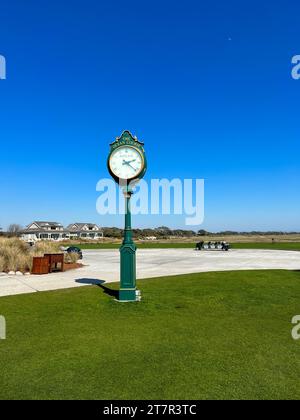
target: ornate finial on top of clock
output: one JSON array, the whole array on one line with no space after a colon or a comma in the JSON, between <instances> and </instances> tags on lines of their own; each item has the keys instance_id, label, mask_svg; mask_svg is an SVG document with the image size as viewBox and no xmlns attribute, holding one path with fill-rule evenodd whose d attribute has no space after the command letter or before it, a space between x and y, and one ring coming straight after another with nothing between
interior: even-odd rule
<instances>
[{"instance_id":1,"label":"ornate finial on top of clock","mask_svg":"<svg viewBox=\"0 0 300 420\"><path fill-rule=\"evenodd\" d=\"M113 143L109 144L112 145L118 142L123 140L125 141L132 140L142 146L145 144L143 142L139 141L137 137L132 135L132 133L128 130L124 130L120 137L116 137L116 139Z\"/></svg>"}]
</instances>

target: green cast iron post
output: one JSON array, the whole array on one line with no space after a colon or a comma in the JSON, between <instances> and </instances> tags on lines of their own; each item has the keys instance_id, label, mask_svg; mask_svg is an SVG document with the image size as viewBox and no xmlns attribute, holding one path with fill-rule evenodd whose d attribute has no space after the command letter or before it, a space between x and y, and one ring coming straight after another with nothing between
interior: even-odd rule
<instances>
[{"instance_id":1,"label":"green cast iron post","mask_svg":"<svg viewBox=\"0 0 300 420\"><path fill-rule=\"evenodd\" d=\"M140 293L137 298L136 283L136 246L133 240L132 234L130 201L133 192L129 184L136 185L145 175L147 168L147 162L144 147L144 143L140 141L126 129L119 138L118 136L115 141L110 144L110 152L107 161L108 170L110 174L123 190L125 201L125 226L123 243L120 249L120 280L119 301L124 302L128 302L139 301L141 298ZM132 167L131 163L140 161L140 165L139 169ZM128 170L124 174L123 168L132 169L136 172L129 175ZM129 161L127 160L128 153L134 153L133 160ZM117 152L121 152L116 156ZM123 178L120 177L122 174Z\"/></svg>"},{"instance_id":2,"label":"green cast iron post","mask_svg":"<svg viewBox=\"0 0 300 420\"><path fill-rule=\"evenodd\" d=\"M136 301L136 246L132 238L131 214L130 201L132 195L132 191L127 187L125 187L123 193L124 191L125 203L125 223L124 238L123 243L120 249L121 263L119 301Z\"/></svg>"},{"instance_id":3,"label":"green cast iron post","mask_svg":"<svg viewBox=\"0 0 300 420\"><path fill-rule=\"evenodd\" d=\"M133 242L132 235L131 214L131 205L130 200L133 193L129 188L125 187L123 191L125 199L125 222L124 239L123 244L132 244Z\"/></svg>"}]
</instances>

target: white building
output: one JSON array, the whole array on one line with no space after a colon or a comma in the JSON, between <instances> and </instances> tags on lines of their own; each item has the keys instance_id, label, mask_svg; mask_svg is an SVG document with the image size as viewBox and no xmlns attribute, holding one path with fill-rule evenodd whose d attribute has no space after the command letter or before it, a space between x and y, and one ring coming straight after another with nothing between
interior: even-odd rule
<instances>
[{"instance_id":1,"label":"white building","mask_svg":"<svg viewBox=\"0 0 300 420\"><path fill-rule=\"evenodd\" d=\"M98 225L90 223L75 223L73 224L72 224L67 227L67 231L69 232L71 240L72 239L86 239L95 240L103 238L103 231Z\"/></svg>"},{"instance_id":2,"label":"white building","mask_svg":"<svg viewBox=\"0 0 300 420\"><path fill-rule=\"evenodd\" d=\"M34 221L25 228L21 233L21 239L27 242L34 242L44 240L57 241L61 241L71 239L89 239L91 240L103 238L103 232L101 228L96 224L84 223L77 223L70 225L65 229L62 224L55 222Z\"/></svg>"}]
</instances>

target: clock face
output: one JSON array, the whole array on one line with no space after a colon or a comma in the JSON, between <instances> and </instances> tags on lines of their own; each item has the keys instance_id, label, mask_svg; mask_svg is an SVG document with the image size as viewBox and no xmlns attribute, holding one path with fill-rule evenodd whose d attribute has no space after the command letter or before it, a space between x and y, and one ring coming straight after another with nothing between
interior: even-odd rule
<instances>
[{"instance_id":1,"label":"clock face","mask_svg":"<svg viewBox=\"0 0 300 420\"><path fill-rule=\"evenodd\" d=\"M132 147L128 146L124 146L116 149L111 155L109 160L109 164L110 168L113 173L117 178L127 180L135 178L142 172L144 165L144 160L141 153L136 149Z\"/></svg>"}]
</instances>

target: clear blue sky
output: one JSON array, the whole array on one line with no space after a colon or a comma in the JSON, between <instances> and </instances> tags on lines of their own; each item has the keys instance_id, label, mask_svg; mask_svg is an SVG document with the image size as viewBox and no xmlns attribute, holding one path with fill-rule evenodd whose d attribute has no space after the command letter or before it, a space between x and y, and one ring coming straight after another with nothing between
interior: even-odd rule
<instances>
[{"instance_id":1,"label":"clear blue sky","mask_svg":"<svg viewBox=\"0 0 300 420\"><path fill-rule=\"evenodd\" d=\"M0 225L4 227L13 221L24 225L35 219L49 219L67 223L75 221L94 221L102 225L122 225L121 217L99 217L94 206L98 195L95 188L98 180L107 176L106 163L109 142L127 128L145 142L149 165L148 178L204 178L206 182L206 219L202 228L213 230L227 229L244 230L261 229L300 230L300 165L299 118L300 82L291 78L291 57L300 53L300 1L175 1L27 0L1 0L0 53L7 58L7 81L0 81L1 191ZM135 226L154 226L163 225L184 227L182 217L137 217Z\"/></svg>"}]
</instances>

